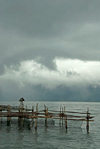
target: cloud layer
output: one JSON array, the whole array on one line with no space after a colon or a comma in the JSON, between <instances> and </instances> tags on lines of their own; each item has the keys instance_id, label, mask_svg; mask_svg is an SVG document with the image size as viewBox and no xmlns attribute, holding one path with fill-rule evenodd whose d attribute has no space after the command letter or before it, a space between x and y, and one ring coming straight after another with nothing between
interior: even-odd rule
<instances>
[{"instance_id":1,"label":"cloud layer","mask_svg":"<svg viewBox=\"0 0 100 149\"><path fill-rule=\"evenodd\" d=\"M100 85L100 62L98 61L84 61L76 59L69 59L57 58L53 60L53 62L55 66L55 70L52 70L41 64L33 60L29 60L20 62L20 64L16 65L12 65L9 67L5 66L5 68L4 75L3 73L0 77L0 80L3 81L10 80L16 83L20 88L23 87L27 86L29 84L34 85L32 86L39 85L40 85L48 89L53 89L59 86L66 86L87 85L92 85L95 87L97 86L95 85Z\"/></svg>"},{"instance_id":2,"label":"cloud layer","mask_svg":"<svg viewBox=\"0 0 100 149\"><path fill-rule=\"evenodd\" d=\"M99 43L100 35L100 0L45 0L16 0L18 1L10 0L2 0L0 3L0 100L17 98L21 96L24 96L28 98L51 99L55 99L57 100L62 98L66 100L71 99L75 100L78 98L82 101L85 99L90 99L99 100L99 88L100 80L99 78L100 74L99 70L100 60L100 41Z\"/></svg>"}]
</instances>

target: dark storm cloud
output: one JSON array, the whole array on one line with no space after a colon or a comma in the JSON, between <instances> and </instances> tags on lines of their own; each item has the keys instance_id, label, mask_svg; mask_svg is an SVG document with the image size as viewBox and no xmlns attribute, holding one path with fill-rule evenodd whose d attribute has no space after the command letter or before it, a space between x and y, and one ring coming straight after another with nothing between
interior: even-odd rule
<instances>
[{"instance_id":1,"label":"dark storm cloud","mask_svg":"<svg viewBox=\"0 0 100 149\"><path fill-rule=\"evenodd\" d=\"M85 22L96 22L100 21L99 12L99 8L100 2L99 0L93 1L95 0L74 0L76 1L72 0L41 0L43 1L37 0L28 0L30 1L24 0L19 0L15 1L11 0L7 1L8 0L3 0L5 1L0 1L0 13L1 25L6 28L9 29L13 30L13 29L23 33L24 34L31 36L31 35L36 37L36 36L40 37L41 35L43 39L44 36L55 36L60 34L58 33L64 32L63 28L62 27L66 28L69 33L69 29L76 27Z\"/></svg>"},{"instance_id":2,"label":"dark storm cloud","mask_svg":"<svg viewBox=\"0 0 100 149\"><path fill-rule=\"evenodd\" d=\"M0 3L0 77L10 74L6 70L6 73L4 67L5 65L9 71L11 66L15 67L11 72L15 71L22 61L33 60L38 63L47 68L48 70L55 71L57 70L54 60L55 58L76 59L91 61L95 60L96 61L100 61L100 41L99 43L100 35L100 10L99 8L100 4L100 0L15 0L1 0ZM1 81L0 92L0 97L8 98L4 96L6 89L6 95L10 97L12 89L13 91L13 97L18 95L25 94L28 98L29 96L33 97L32 88L34 88L34 93L35 97L41 97L42 91L44 94L43 98L48 97L48 98L52 97L58 97L57 94L61 89L61 93L59 93L59 99L62 94L64 94L66 89L75 97L79 93L71 88L69 90L68 87L61 87L60 90L58 85L54 92L52 92L47 89L41 89L40 84L36 86L33 85L28 87L24 87L21 91L14 81L8 82L10 81L5 80ZM87 88L82 87L82 89L86 94L86 97L89 95L90 97L90 92L91 88ZM40 95L37 95L39 88L40 90ZM70 95L65 94L64 99ZM10 89L6 88L10 83ZM84 97L81 90L81 95L79 96ZM26 90L30 91L26 94ZM99 74L97 70L97 74ZM86 89L88 90L86 93Z\"/></svg>"},{"instance_id":3,"label":"dark storm cloud","mask_svg":"<svg viewBox=\"0 0 100 149\"><path fill-rule=\"evenodd\" d=\"M56 56L85 59L99 59L99 48L100 44L98 40L100 36L99 24L100 22L100 15L99 17L100 12L99 8L100 2L99 0L93 1L95 0L41 0L43 1L37 0L19 0L15 1L11 0L4 0L0 2L0 30L1 32L0 36L1 40L0 44L1 56L1 63L10 63L20 61L24 59L31 59L35 57L41 56L44 63L46 63L48 59L52 60ZM24 48L24 53L22 52ZM95 28L97 29L95 32Z\"/></svg>"},{"instance_id":4,"label":"dark storm cloud","mask_svg":"<svg viewBox=\"0 0 100 149\"><path fill-rule=\"evenodd\" d=\"M88 19L88 13L87 15L88 6L88 2L85 3L85 7L83 7L84 3L82 0L78 1L60 0L50 0L52 1L46 0L41 0L43 1L38 0L30 1L32 0L27 1L27 0L22 1L16 0L18 1L9 0L11 1L3 0L5 1L1 1L0 7L1 20L3 27L8 28L6 29L16 30L30 36L41 37L42 35L42 38L46 36L47 37L59 35L59 33L63 31L63 27L67 26L69 28L70 26L74 26L72 24L73 21L75 26L77 24L80 22L81 24L83 21Z\"/></svg>"}]
</instances>

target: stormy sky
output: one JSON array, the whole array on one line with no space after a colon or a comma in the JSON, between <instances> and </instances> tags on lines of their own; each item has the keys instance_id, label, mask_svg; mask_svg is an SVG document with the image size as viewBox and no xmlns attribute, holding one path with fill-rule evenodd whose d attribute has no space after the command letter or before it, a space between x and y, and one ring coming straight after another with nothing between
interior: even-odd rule
<instances>
[{"instance_id":1,"label":"stormy sky","mask_svg":"<svg viewBox=\"0 0 100 149\"><path fill-rule=\"evenodd\" d=\"M21 97L23 97L27 100L66 101L100 101L100 0L0 0L0 101L5 100L17 100Z\"/></svg>"}]
</instances>

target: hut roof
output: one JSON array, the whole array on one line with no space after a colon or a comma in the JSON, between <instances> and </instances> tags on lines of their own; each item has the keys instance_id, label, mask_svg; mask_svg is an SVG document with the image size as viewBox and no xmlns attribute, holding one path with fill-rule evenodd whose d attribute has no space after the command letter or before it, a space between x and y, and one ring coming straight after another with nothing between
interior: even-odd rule
<instances>
[{"instance_id":1,"label":"hut roof","mask_svg":"<svg viewBox=\"0 0 100 149\"><path fill-rule=\"evenodd\" d=\"M20 98L19 100L20 102L25 101L24 98Z\"/></svg>"}]
</instances>

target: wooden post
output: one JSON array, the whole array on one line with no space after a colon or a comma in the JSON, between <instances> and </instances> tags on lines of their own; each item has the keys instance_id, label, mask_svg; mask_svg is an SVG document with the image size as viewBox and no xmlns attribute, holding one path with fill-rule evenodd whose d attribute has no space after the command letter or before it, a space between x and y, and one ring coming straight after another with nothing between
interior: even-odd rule
<instances>
[{"instance_id":1,"label":"wooden post","mask_svg":"<svg viewBox=\"0 0 100 149\"><path fill-rule=\"evenodd\" d=\"M27 111L27 104L26 106L26 113Z\"/></svg>"},{"instance_id":2,"label":"wooden post","mask_svg":"<svg viewBox=\"0 0 100 149\"><path fill-rule=\"evenodd\" d=\"M64 115L63 110L63 106L62 109L62 127L63 125L63 113Z\"/></svg>"},{"instance_id":3,"label":"wooden post","mask_svg":"<svg viewBox=\"0 0 100 149\"><path fill-rule=\"evenodd\" d=\"M87 133L89 133L89 119L90 115L89 112L89 108L87 108L87 114L86 118L87 122L86 120L86 125Z\"/></svg>"},{"instance_id":4,"label":"wooden post","mask_svg":"<svg viewBox=\"0 0 100 149\"><path fill-rule=\"evenodd\" d=\"M37 122L38 110L38 103L36 106L36 112L35 116L36 114L35 123L35 130L37 130Z\"/></svg>"},{"instance_id":5,"label":"wooden post","mask_svg":"<svg viewBox=\"0 0 100 149\"><path fill-rule=\"evenodd\" d=\"M66 110L64 105L64 111L65 123L65 127L67 131L67 113L65 116L65 112Z\"/></svg>"},{"instance_id":6,"label":"wooden post","mask_svg":"<svg viewBox=\"0 0 100 149\"><path fill-rule=\"evenodd\" d=\"M64 114L66 109L64 105Z\"/></svg>"},{"instance_id":7,"label":"wooden post","mask_svg":"<svg viewBox=\"0 0 100 149\"><path fill-rule=\"evenodd\" d=\"M48 116L48 108L46 108L45 116ZM47 118L45 118L45 126L48 127L47 122Z\"/></svg>"},{"instance_id":8,"label":"wooden post","mask_svg":"<svg viewBox=\"0 0 100 149\"><path fill-rule=\"evenodd\" d=\"M7 119L7 126L9 126L11 122L11 116L10 118L11 109L10 105L8 105L7 110L8 114Z\"/></svg>"},{"instance_id":9,"label":"wooden post","mask_svg":"<svg viewBox=\"0 0 100 149\"><path fill-rule=\"evenodd\" d=\"M24 103L24 98L22 98L18 101L20 101L19 109L19 113L18 122L19 126L22 127L24 126L24 122L23 113L24 109L24 105L23 101Z\"/></svg>"},{"instance_id":10,"label":"wooden post","mask_svg":"<svg viewBox=\"0 0 100 149\"><path fill-rule=\"evenodd\" d=\"M44 107L45 117L46 115L47 109L45 104L44 106ZM45 126L47 126L47 118L45 118Z\"/></svg>"},{"instance_id":11,"label":"wooden post","mask_svg":"<svg viewBox=\"0 0 100 149\"><path fill-rule=\"evenodd\" d=\"M61 104L60 106L60 113L59 117L60 115L59 124L61 128Z\"/></svg>"},{"instance_id":12,"label":"wooden post","mask_svg":"<svg viewBox=\"0 0 100 149\"><path fill-rule=\"evenodd\" d=\"M35 118L35 130L37 130L37 118Z\"/></svg>"},{"instance_id":13,"label":"wooden post","mask_svg":"<svg viewBox=\"0 0 100 149\"><path fill-rule=\"evenodd\" d=\"M27 106L26 104L24 111L27 112ZM24 118L24 123L26 119L27 118Z\"/></svg>"},{"instance_id":14,"label":"wooden post","mask_svg":"<svg viewBox=\"0 0 100 149\"><path fill-rule=\"evenodd\" d=\"M34 115L34 106L32 106L32 115Z\"/></svg>"},{"instance_id":15,"label":"wooden post","mask_svg":"<svg viewBox=\"0 0 100 149\"><path fill-rule=\"evenodd\" d=\"M18 117L18 124L20 127L20 119L21 119L19 115ZM20 116L20 106L18 110L19 114Z\"/></svg>"},{"instance_id":16,"label":"wooden post","mask_svg":"<svg viewBox=\"0 0 100 149\"><path fill-rule=\"evenodd\" d=\"M2 107L0 107L0 112L1 118L0 116L0 121L2 124Z\"/></svg>"},{"instance_id":17,"label":"wooden post","mask_svg":"<svg viewBox=\"0 0 100 149\"><path fill-rule=\"evenodd\" d=\"M34 114L34 106L32 106L32 117ZM32 118L32 128L34 123L34 118Z\"/></svg>"},{"instance_id":18,"label":"wooden post","mask_svg":"<svg viewBox=\"0 0 100 149\"><path fill-rule=\"evenodd\" d=\"M38 104L37 102L36 108L37 116L38 114Z\"/></svg>"},{"instance_id":19,"label":"wooden post","mask_svg":"<svg viewBox=\"0 0 100 149\"><path fill-rule=\"evenodd\" d=\"M65 117L65 127L67 131L67 114Z\"/></svg>"}]
</instances>

